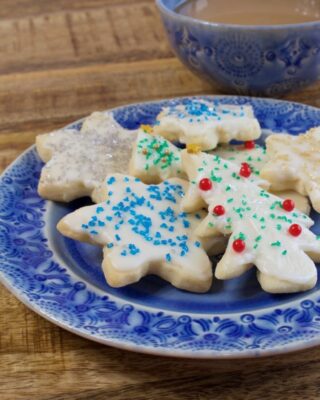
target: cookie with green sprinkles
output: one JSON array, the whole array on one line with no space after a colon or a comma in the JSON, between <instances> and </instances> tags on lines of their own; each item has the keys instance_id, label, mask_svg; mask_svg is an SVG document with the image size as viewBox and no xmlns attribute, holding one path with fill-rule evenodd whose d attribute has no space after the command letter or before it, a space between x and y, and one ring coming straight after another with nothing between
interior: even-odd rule
<instances>
[{"instance_id":1,"label":"cookie with green sprinkles","mask_svg":"<svg viewBox=\"0 0 320 400\"><path fill-rule=\"evenodd\" d=\"M133 148L131 159L129 165L129 173L134 176L142 180L143 182L156 184L173 177L184 178L185 174L182 168L181 154L181 150L163 137L147 133L142 130L139 130L137 138Z\"/></svg>"},{"instance_id":2,"label":"cookie with green sprinkles","mask_svg":"<svg viewBox=\"0 0 320 400\"><path fill-rule=\"evenodd\" d=\"M66 236L82 241L86 241L103 247L103 253L104 257L102 267L108 284L113 287L121 287L138 281L144 276L150 274L158 275L178 288L194 292L205 292L210 288L212 279L212 266L206 252L213 249L224 241L219 238L199 238L195 233L196 228L201 222L206 214L203 210L189 215L181 211L180 206L181 201L188 186L188 182L177 178L164 181L158 185L146 185L137 178L119 174L107 176L106 186L109 199L96 205L81 208L63 218L58 225L58 230Z\"/></svg>"},{"instance_id":3,"label":"cookie with green sprinkles","mask_svg":"<svg viewBox=\"0 0 320 400\"><path fill-rule=\"evenodd\" d=\"M269 157L267 153L266 148L255 143L250 146L246 146L247 142L240 145L223 145L219 146L214 150L209 153L219 156L238 165L246 163L250 166L252 173L259 177L260 172L269 161ZM309 215L310 209L308 198L294 190L271 190L272 193L284 199L288 198L292 198L295 202L297 208L304 213ZM268 180L268 176L263 179Z\"/></svg>"},{"instance_id":4,"label":"cookie with green sprinkles","mask_svg":"<svg viewBox=\"0 0 320 400\"><path fill-rule=\"evenodd\" d=\"M294 202L290 199L284 200L258 187L257 182L236 174L235 169L239 167L229 161L206 153L192 154L182 151L183 164L191 181L183 205L187 202L198 201L199 196L208 208L208 214L195 232L201 237L216 237L220 235L229 236L226 252L216 267L215 276L219 279L229 279L239 276L254 265L258 268L258 278L263 290L274 293L284 293L308 290L316 285L317 273L314 261L320 261L320 244L316 236L308 229L313 225L313 221L307 216L294 208ZM211 179L214 172L215 180Z\"/></svg>"}]
</instances>

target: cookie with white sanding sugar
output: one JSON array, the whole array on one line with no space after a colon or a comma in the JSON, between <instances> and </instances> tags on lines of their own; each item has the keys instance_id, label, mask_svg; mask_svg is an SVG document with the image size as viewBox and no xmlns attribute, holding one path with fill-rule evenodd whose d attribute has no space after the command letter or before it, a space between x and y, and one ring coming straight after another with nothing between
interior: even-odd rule
<instances>
[{"instance_id":1,"label":"cookie with white sanding sugar","mask_svg":"<svg viewBox=\"0 0 320 400\"><path fill-rule=\"evenodd\" d=\"M115 121L111 113L104 113L96 112L84 120L81 130L71 129L63 129L50 133L37 136L36 141L36 148L41 159L46 163L42 169L38 189L40 195L45 198L51 200L66 202L85 196L90 196L94 202L101 200L100 193L96 198L96 190L104 181L108 173L121 172L127 171L128 163L132 148L132 144L136 137L136 131L125 130Z\"/></svg>"}]
</instances>

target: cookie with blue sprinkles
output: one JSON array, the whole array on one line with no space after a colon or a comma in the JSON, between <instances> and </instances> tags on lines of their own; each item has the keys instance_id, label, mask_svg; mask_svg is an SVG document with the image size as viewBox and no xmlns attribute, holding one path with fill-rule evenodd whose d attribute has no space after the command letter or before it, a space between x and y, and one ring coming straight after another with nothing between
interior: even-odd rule
<instances>
[{"instance_id":1,"label":"cookie with blue sprinkles","mask_svg":"<svg viewBox=\"0 0 320 400\"><path fill-rule=\"evenodd\" d=\"M201 211L188 214L181 211L180 205L188 186L188 182L177 178L167 180L158 185L146 185L137 178L120 174L108 175L105 183L107 189L108 199L96 205L81 208L63 218L56 227L65 236L103 246L104 257L102 267L108 284L113 287L121 287L138 281L145 275L154 274L159 276L178 288L194 292L206 292L210 288L212 280L212 266L206 252L222 243L220 239L200 239L194 232L207 213Z\"/></svg>"},{"instance_id":2,"label":"cookie with blue sprinkles","mask_svg":"<svg viewBox=\"0 0 320 400\"><path fill-rule=\"evenodd\" d=\"M252 107L248 105L234 106L236 105L224 105L220 103L196 99L191 99L182 104L174 104L163 109L158 116L154 129L155 134L160 135L171 141L178 141L184 144L195 144L200 146L202 150L210 150L216 148L219 143L228 143L234 139L244 141L250 141L259 138L261 134L261 129L258 121L255 117Z\"/></svg>"}]
</instances>

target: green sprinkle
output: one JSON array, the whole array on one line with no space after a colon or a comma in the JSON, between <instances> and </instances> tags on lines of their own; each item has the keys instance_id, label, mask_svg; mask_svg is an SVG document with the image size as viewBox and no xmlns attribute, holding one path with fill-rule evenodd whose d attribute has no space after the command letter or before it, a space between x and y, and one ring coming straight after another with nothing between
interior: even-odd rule
<instances>
[{"instance_id":1,"label":"green sprinkle","mask_svg":"<svg viewBox=\"0 0 320 400\"><path fill-rule=\"evenodd\" d=\"M233 198L229 198L228 200L227 198L227 203L231 203L235 200Z\"/></svg>"},{"instance_id":2,"label":"green sprinkle","mask_svg":"<svg viewBox=\"0 0 320 400\"><path fill-rule=\"evenodd\" d=\"M276 218L275 213L274 215L273 213L269 215L271 219L275 219Z\"/></svg>"},{"instance_id":3,"label":"green sprinkle","mask_svg":"<svg viewBox=\"0 0 320 400\"><path fill-rule=\"evenodd\" d=\"M225 164L222 166L226 169L228 169L228 165L226 164Z\"/></svg>"},{"instance_id":4,"label":"green sprinkle","mask_svg":"<svg viewBox=\"0 0 320 400\"><path fill-rule=\"evenodd\" d=\"M262 230L266 229L266 226L265 225L261 225L260 227Z\"/></svg>"},{"instance_id":5,"label":"green sprinkle","mask_svg":"<svg viewBox=\"0 0 320 400\"><path fill-rule=\"evenodd\" d=\"M214 223L210 222L208 223L208 227L213 228L215 226Z\"/></svg>"},{"instance_id":6,"label":"green sprinkle","mask_svg":"<svg viewBox=\"0 0 320 400\"><path fill-rule=\"evenodd\" d=\"M257 249L258 245L258 243L256 243L253 248L253 249Z\"/></svg>"},{"instance_id":7,"label":"green sprinkle","mask_svg":"<svg viewBox=\"0 0 320 400\"><path fill-rule=\"evenodd\" d=\"M287 254L287 250L283 250L285 251L281 251L283 252L280 254L285 255Z\"/></svg>"},{"instance_id":8,"label":"green sprinkle","mask_svg":"<svg viewBox=\"0 0 320 400\"><path fill-rule=\"evenodd\" d=\"M227 185L225 189L226 192L231 190L231 186L229 185Z\"/></svg>"},{"instance_id":9,"label":"green sprinkle","mask_svg":"<svg viewBox=\"0 0 320 400\"><path fill-rule=\"evenodd\" d=\"M278 224L277 223L276 228L279 232L282 228L282 225Z\"/></svg>"},{"instance_id":10,"label":"green sprinkle","mask_svg":"<svg viewBox=\"0 0 320 400\"><path fill-rule=\"evenodd\" d=\"M280 247L281 246L281 242L279 241L278 241L271 243L271 246L274 247Z\"/></svg>"},{"instance_id":11,"label":"green sprinkle","mask_svg":"<svg viewBox=\"0 0 320 400\"><path fill-rule=\"evenodd\" d=\"M255 240L257 242L261 241L262 237L261 235L260 235L256 237Z\"/></svg>"}]
</instances>

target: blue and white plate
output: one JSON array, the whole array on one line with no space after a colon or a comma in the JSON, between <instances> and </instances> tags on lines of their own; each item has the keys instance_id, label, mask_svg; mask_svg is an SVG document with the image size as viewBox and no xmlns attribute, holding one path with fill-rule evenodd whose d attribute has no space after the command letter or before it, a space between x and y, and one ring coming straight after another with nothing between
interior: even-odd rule
<instances>
[{"instance_id":1,"label":"blue and white plate","mask_svg":"<svg viewBox=\"0 0 320 400\"><path fill-rule=\"evenodd\" d=\"M320 344L320 281L314 290L304 293L285 295L271 295L262 291L257 281L254 269L239 278L228 281L216 281L208 294L193 294L179 290L158 278L151 276L144 278L141 282L119 289L110 288L105 282L100 265L102 257L101 249L65 238L58 233L55 227L61 217L86 203L86 199L66 204L42 200L36 192L42 164L33 146L16 160L1 177L0 194L0 277L3 284L26 305L44 317L66 329L89 339L113 346L140 352L181 357L201 358L254 357L287 352ZM223 103L234 104L251 103L263 128L275 132L288 132L295 135L320 124L320 109L283 101L237 97L214 97ZM152 124L161 107L173 103L183 103L188 99L176 99L125 106L113 110L116 120L126 128L133 129L142 124ZM314 211L311 216L315 221L313 232L320 234L320 217ZM72 125L79 130L81 121ZM214 98L206 97L209 101Z\"/></svg>"}]
</instances>

